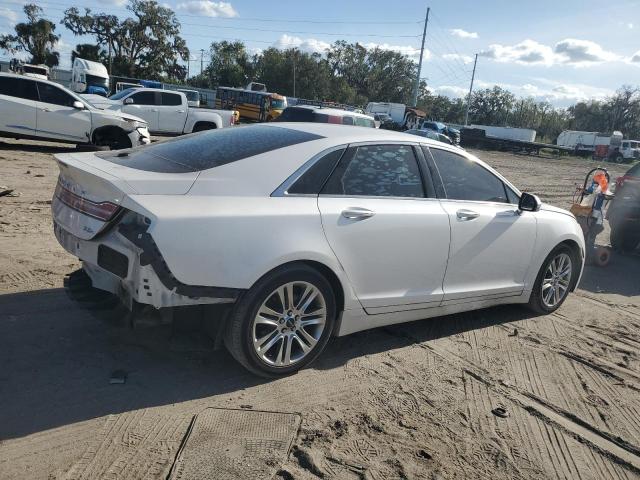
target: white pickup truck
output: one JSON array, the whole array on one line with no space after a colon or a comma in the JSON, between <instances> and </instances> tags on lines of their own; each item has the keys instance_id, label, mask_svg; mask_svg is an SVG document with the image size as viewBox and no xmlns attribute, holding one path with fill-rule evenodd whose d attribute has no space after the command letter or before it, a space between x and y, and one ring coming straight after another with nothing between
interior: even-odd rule
<instances>
[{"instance_id":1,"label":"white pickup truck","mask_svg":"<svg viewBox=\"0 0 640 480\"><path fill-rule=\"evenodd\" d=\"M238 112L231 110L215 110L189 107L187 97L183 92L151 88L129 88L107 98L96 95L84 95L88 100L99 108L120 111L140 117L147 122L152 133L176 135L185 134L204 130L224 128L234 125L238 119Z\"/></svg>"},{"instance_id":2,"label":"white pickup truck","mask_svg":"<svg viewBox=\"0 0 640 480\"><path fill-rule=\"evenodd\" d=\"M150 137L147 125L142 119L125 113L98 109L76 94L56 83L42 79L33 78L22 75L0 73L0 136L19 139L31 139L50 140L78 144L89 144L117 149L127 148L150 143Z\"/></svg>"}]
</instances>

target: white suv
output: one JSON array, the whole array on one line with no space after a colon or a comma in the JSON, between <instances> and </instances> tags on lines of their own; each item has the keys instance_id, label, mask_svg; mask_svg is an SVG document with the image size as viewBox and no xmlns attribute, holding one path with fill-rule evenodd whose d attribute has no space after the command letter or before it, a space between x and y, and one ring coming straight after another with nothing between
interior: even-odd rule
<instances>
[{"instance_id":1,"label":"white suv","mask_svg":"<svg viewBox=\"0 0 640 480\"><path fill-rule=\"evenodd\" d=\"M14 74L0 74L0 136L44 140L50 140L78 144L90 144L117 149L125 148L151 143L147 124L143 119L130 115L97 109L93 105L67 89L51 81L36 79Z\"/></svg>"}]
</instances>

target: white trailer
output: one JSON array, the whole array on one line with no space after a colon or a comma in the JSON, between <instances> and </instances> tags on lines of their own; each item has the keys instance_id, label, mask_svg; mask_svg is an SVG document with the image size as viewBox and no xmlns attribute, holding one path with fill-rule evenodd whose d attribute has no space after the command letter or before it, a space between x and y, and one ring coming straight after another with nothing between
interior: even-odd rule
<instances>
[{"instance_id":1,"label":"white trailer","mask_svg":"<svg viewBox=\"0 0 640 480\"><path fill-rule=\"evenodd\" d=\"M536 130L523 128L507 127L480 125L474 124L464 128L480 129L485 131L487 137L489 137L507 140L513 140L525 142L535 142L536 134Z\"/></svg>"}]
</instances>

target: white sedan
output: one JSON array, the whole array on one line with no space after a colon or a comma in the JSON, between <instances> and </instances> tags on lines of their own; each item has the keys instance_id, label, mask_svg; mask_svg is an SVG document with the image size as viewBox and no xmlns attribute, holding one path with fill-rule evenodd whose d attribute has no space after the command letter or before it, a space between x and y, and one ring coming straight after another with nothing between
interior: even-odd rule
<instances>
[{"instance_id":1,"label":"white sedan","mask_svg":"<svg viewBox=\"0 0 640 480\"><path fill-rule=\"evenodd\" d=\"M55 234L64 248L81 259L94 287L117 294L128 307L144 303L157 308L199 304L230 303L231 312L224 326L226 346L239 362L256 374L270 376L289 374L307 365L321 353L331 335L344 335L375 327L504 304L525 303L541 314L555 311L577 285L582 271L585 248L581 229L570 212L541 203L537 197L519 191L491 167L460 149L419 137L377 129L323 124L277 123L203 132L148 146L114 152L56 154L60 169L59 183L52 203Z\"/></svg>"}]
</instances>

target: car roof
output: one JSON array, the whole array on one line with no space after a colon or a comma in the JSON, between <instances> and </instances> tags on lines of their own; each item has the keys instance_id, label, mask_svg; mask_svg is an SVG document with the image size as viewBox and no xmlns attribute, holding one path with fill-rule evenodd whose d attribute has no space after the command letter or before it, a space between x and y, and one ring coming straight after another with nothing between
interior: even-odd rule
<instances>
[{"instance_id":1,"label":"car roof","mask_svg":"<svg viewBox=\"0 0 640 480\"><path fill-rule=\"evenodd\" d=\"M362 118L366 118L370 119L373 118L369 115L356 112L348 110L333 108L322 107L313 105L293 105L286 108L297 109L302 108L323 113L339 116L345 116L349 115L356 116Z\"/></svg>"},{"instance_id":2,"label":"car roof","mask_svg":"<svg viewBox=\"0 0 640 480\"><path fill-rule=\"evenodd\" d=\"M431 140L427 138L396 131L357 126L310 122L278 122L276 123L270 123L264 126L274 126L292 129L311 133L336 140L347 142L377 142L382 141L423 143L441 147L441 143Z\"/></svg>"}]
</instances>

